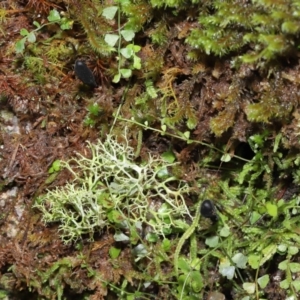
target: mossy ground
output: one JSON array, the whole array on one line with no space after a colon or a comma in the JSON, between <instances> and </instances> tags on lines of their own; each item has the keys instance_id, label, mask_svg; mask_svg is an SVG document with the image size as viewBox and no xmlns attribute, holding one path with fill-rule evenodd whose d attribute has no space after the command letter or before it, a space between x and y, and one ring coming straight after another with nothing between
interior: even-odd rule
<instances>
[{"instance_id":1,"label":"mossy ground","mask_svg":"<svg viewBox=\"0 0 300 300\"><path fill-rule=\"evenodd\" d=\"M294 249L300 246L298 235L300 122L299 117L299 21L300 9L297 1L189 1L120 1L121 21L105 19L102 15L103 9L112 5L111 1L74 1L14 0L0 2L0 107L10 118L1 113L1 130L0 297L13 299L130 299L220 299L226 294L226 299L292 299L299 297L298 271L299 253ZM104 141L110 130L122 144L125 125L131 145L136 151L136 163L147 161L149 152L156 157L172 152L180 164L171 171L177 178L189 184L193 192L184 198L194 217L196 204L202 197L203 186L220 210L220 222L214 226L202 220L201 226L185 241L179 254L180 277L174 273L173 256L185 228L171 233L167 240L146 243L154 255L135 262L132 249L136 244L116 243L114 226L95 234L92 241L85 235L80 242L65 246L57 230L59 224L43 224L39 210L31 209L37 197L56 187L62 187L73 178L67 170L48 173L56 160L68 160L78 152L87 157L91 154L86 142L95 143L98 138ZM116 52L103 41L106 33L116 32L124 25L135 32L135 44L140 46L141 69L132 69L132 77L111 83L120 66ZM34 21L44 24L53 8L73 23L70 30L62 30L58 24L52 23L37 31L35 43L26 42L24 52L16 54L15 45L21 38L20 29L35 30ZM247 268L240 267L240 277L229 279L220 274L219 266L227 257L234 258L238 251L248 258ZM94 74L99 87L94 89L83 86L75 76L73 67L77 58L84 59ZM225 240L207 248L208 238L217 232ZM244 282L256 283L255 291L248 296ZM270 276L266 286L256 282L265 275ZM122 59L122 68L131 69L131 61ZM121 249L119 256L112 259L113 248ZM202 283L194 285L200 273ZM192 225L192 220L186 218L185 224ZM194 275L189 287L185 284Z\"/></svg>"}]
</instances>

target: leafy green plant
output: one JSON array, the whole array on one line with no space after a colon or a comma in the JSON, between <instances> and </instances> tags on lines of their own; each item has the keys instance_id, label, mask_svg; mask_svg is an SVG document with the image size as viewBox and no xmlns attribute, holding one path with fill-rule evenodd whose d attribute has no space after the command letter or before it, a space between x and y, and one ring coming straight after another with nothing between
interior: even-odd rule
<instances>
[{"instance_id":1,"label":"leafy green plant","mask_svg":"<svg viewBox=\"0 0 300 300\"><path fill-rule=\"evenodd\" d=\"M105 142L99 142L95 145L89 145L91 156L87 158L80 155L69 162L61 164L74 175L74 181L63 188L58 188L39 198L34 206L42 211L44 222L59 222L60 235L66 243L78 240L85 234L92 239L95 231L111 226L115 228L114 240L119 242L130 243L135 264L141 266L145 258L152 263L143 271L142 280L163 284L175 276L176 280L172 284L172 293L176 299L198 299L203 296L208 285L209 272L216 272L225 280L236 287L235 293L242 299L262 298L270 282L270 275L261 273L278 253L284 258L278 266L287 275L280 284L290 295L298 295L298 281L292 278L299 266L294 260L296 246L300 241L297 233L299 224L297 216L299 200L296 196L288 201L274 199L274 191L268 180L260 181L262 177L271 178L273 157L280 158L280 135L270 142L270 132L266 130L262 133L251 136L249 141L255 156L245 163L243 167L234 171L234 180L218 178L218 185L211 184L205 197L220 199L216 202L221 207L218 212L219 221L213 226L200 217L201 196L191 212L186 208L184 196L190 189L185 182L181 182L173 176L171 170L177 166L172 152L166 153L160 158L149 157L149 161L138 164L134 161L135 153L128 143L127 134L123 138L126 144L121 144L110 134ZM132 120L127 120L117 117L119 121L130 123L165 134L163 130L156 129ZM114 288L118 295L127 294L128 281L124 281L122 285ZM112 258L117 259L121 256L122 250L112 247L109 253ZM161 263L168 264L172 270L168 275L162 271ZM194 143L201 143L179 135L172 134L175 138ZM141 233L145 226L152 228L142 240ZM157 275L152 280L146 279L154 268ZM148 204L155 198L159 206L155 208ZM287 165L289 161L279 160L282 165ZM271 147L274 152L264 152ZM244 201L239 200L246 195ZM216 271L216 263L220 267Z\"/></svg>"},{"instance_id":2,"label":"leafy green plant","mask_svg":"<svg viewBox=\"0 0 300 300\"><path fill-rule=\"evenodd\" d=\"M178 294L177 299L199 299L199 293L203 288L204 285L202 276L200 272L200 266L201 266L199 258L189 260L186 258L181 257L178 262L178 266L180 271L180 275L178 279L178 283L177 290Z\"/></svg>"},{"instance_id":3,"label":"leafy green plant","mask_svg":"<svg viewBox=\"0 0 300 300\"><path fill-rule=\"evenodd\" d=\"M227 67L231 58L232 66L237 66L239 62L254 63L272 60L298 46L299 8L295 2L288 4L284 1L205 1L160 0L144 1L119 0L105 9L105 2L79 0L74 6L70 1L69 12L86 33L87 43L72 37L71 43L79 54L89 54L92 48L97 56L98 75L103 56L116 54L117 61L106 59L103 69L114 76L114 83L129 78L140 68L138 79L127 89L129 97L123 97L108 138L87 147L88 156L78 155L68 162L54 161L49 170L49 177L56 176L62 168L66 168L73 174L74 180L65 186L49 191L37 199L35 206L42 212L44 223L58 222L60 236L66 244L83 239L81 244L93 249L98 240L90 243L99 231L108 232L113 241L108 248L105 264L112 261L114 282L102 278L106 272L93 270L93 261L70 258L54 262L47 272L31 272L41 277L30 282L29 286L45 297L63 298L64 282L74 290L96 289L103 285L120 298L146 297L142 291L153 284L160 289L160 293L176 299L200 299L213 298L206 293L212 290L230 289L237 299L261 299L267 297L271 282L270 264L282 270L281 289L296 299L299 295L299 283L296 277L299 270L297 247L299 243L299 199L296 195L283 199L278 196L278 181L284 188L287 181L300 182L298 151L290 148L289 137L272 126L273 119L288 122L294 104L279 94L287 80L299 81L297 75L287 74L283 81L278 73L275 79L261 82L253 68L244 76L241 71L235 78L231 77L232 67L224 68L222 77L210 78L211 63L207 64L204 53L222 56L236 51L238 58L226 57ZM55 40L37 45L38 31L48 24L61 25L56 12L46 24L33 23L36 29L30 32L22 29L23 42L18 42L19 53L23 53L27 42L31 44L24 58L24 66L41 74L44 63L41 54L45 53L49 64L61 67L71 48L67 42ZM248 143L254 153L251 159L240 157L224 145L216 146L209 130L223 142L226 137L221 135L230 128L234 131L245 130L245 135L234 134L234 139ZM208 190L207 197L213 200L218 208L218 222L212 224L200 216L199 206L202 200L203 181ZM171 149L161 155L145 157L145 143L149 135L164 137ZM84 124L93 128L103 108L96 103L88 105ZM79 285L66 275L86 272L93 281L90 285ZM198 62L194 69L186 58L186 50L180 40L186 37ZM132 42L145 22L155 20L148 23L138 41L148 40L142 48ZM102 90L108 100L118 90L120 84ZM183 15L188 3L195 4L192 19ZM215 92L217 100L206 101L205 90ZM120 135L121 128L130 125L130 134ZM200 196L189 195L192 185ZM250 122L262 122L256 127L247 127ZM186 177L190 181L179 180L174 174ZM201 124L205 124L205 139L201 133ZM154 6L159 18L149 13ZM182 37L176 33L179 28L186 32ZM181 158L182 165L175 164L176 156ZM136 150L129 146L129 140L135 142ZM198 122L203 115L208 115L209 119ZM211 82L220 82L221 90ZM298 150L298 132L294 142ZM114 241L124 245L118 249ZM126 267L119 268L126 259ZM51 112L51 105L47 105L47 111ZM236 127L237 117L241 123ZM16 266L15 275L20 276ZM118 96L111 102L116 103Z\"/></svg>"},{"instance_id":4,"label":"leafy green plant","mask_svg":"<svg viewBox=\"0 0 300 300\"><path fill-rule=\"evenodd\" d=\"M49 176L48 177L45 181L45 184L49 184L53 182L57 177L57 176L61 170L61 161L59 160L55 160L50 167L48 171Z\"/></svg>"},{"instance_id":5,"label":"leafy green plant","mask_svg":"<svg viewBox=\"0 0 300 300\"><path fill-rule=\"evenodd\" d=\"M73 21L61 16L57 10L53 9L54 10L51 10L48 17L47 18L49 22L41 25L36 21L33 22L33 25L37 28L29 32L26 28L21 29L20 34L24 37L15 44L15 49L16 53L23 53L25 49L25 44L26 42L31 43L35 43L37 38L36 33L42 29L43 27L48 26L52 24L57 24L60 26L61 30L67 30L71 29L73 25Z\"/></svg>"},{"instance_id":6,"label":"leafy green plant","mask_svg":"<svg viewBox=\"0 0 300 300\"><path fill-rule=\"evenodd\" d=\"M100 106L96 103L94 103L87 106L88 113L85 118L84 121L84 125L93 127L95 125L97 117L101 114L102 111Z\"/></svg>"},{"instance_id":7,"label":"leafy green plant","mask_svg":"<svg viewBox=\"0 0 300 300\"><path fill-rule=\"evenodd\" d=\"M118 63L118 73L114 76L113 81L114 83L118 83L121 78L130 78L132 75L132 69L141 69L141 59L135 54L140 51L141 47L133 44L128 44L122 48L122 38L127 42L133 41L135 34L134 30L125 28L121 30L120 18L121 20L121 8L116 6L111 6L103 9L102 15L109 20L114 19L117 12L118 26L118 34L106 33L104 39L106 43L117 51L118 55L117 57ZM125 64L126 63L122 60L126 59L128 67L121 67ZM114 47L117 43L117 48Z\"/></svg>"},{"instance_id":8,"label":"leafy green plant","mask_svg":"<svg viewBox=\"0 0 300 300\"><path fill-rule=\"evenodd\" d=\"M286 277L283 281L280 282L280 286L285 289L290 289L294 295L298 295L297 294L300 290L300 281L299 279L294 277L293 274L298 273L300 272L300 264L296 262L291 261L290 259L286 259L279 264L279 269L285 271ZM289 255L287 256L295 255L299 252L298 248L294 246L290 246L286 251L288 251Z\"/></svg>"},{"instance_id":9,"label":"leafy green plant","mask_svg":"<svg viewBox=\"0 0 300 300\"><path fill-rule=\"evenodd\" d=\"M52 173L59 172L61 169L61 164L60 166L61 161L59 160L55 160L52 164L49 170L48 171L49 174L54 174Z\"/></svg>"}]
</instances>

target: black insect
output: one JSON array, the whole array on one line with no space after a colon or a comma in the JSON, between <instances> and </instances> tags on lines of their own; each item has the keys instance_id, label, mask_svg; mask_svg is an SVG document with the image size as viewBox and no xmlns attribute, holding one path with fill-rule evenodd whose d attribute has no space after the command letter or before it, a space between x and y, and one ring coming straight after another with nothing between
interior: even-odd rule
<instances>
[{"instance_id":1,"label":"black insect","mask_svg":"<svg viewBox=\"0 0 300 300\"><path fill-rule=\"evenodd\" d=\"M210 200L204 200L201 205L200 210L200 212L203 217L211 219L212 222L216 222L218 219L218 218L215 207L212 201Z\"/></svg>"},{"instance_id":2,"label":"black insect","mask_svg":"<svg viewBox=\"0 0 300 300\"><path fill-rule=\"evenodd\" d=\"M87 66L84 61L80 60L76 60L75 64L75 68L74 68L76 76L85 84L93 88L97 87L97 82L96 84L95 78L92 72Z\"/></svg>"}]
</instances>

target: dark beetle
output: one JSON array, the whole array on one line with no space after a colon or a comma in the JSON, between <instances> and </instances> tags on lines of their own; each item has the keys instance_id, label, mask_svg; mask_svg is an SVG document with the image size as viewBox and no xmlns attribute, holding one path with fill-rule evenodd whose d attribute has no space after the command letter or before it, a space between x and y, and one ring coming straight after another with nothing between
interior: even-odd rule
<instances>
[{"instance_id":1,"label":"dark beetle","mask_svg":"<svg viewBox=\"0 0 300 300\"><path fill-rule=\"evenodd\" d=\"M95 78L92 72L87 66L84 61L80 60L76 60L75 64L75 68L74 68L76 76L85 84L93 88L97 87L97 82L96 84Z\"/></svg>"},{"instance_id":2,"label":"dark beetle","mask_svg":"<svg viewBox=\"0 0 300 300\"><path fill-rule=\"evenodd\" d=\"M211 219L212 222L216 222L218 218L217 216L215 207L212 201L210 200L204 200L202 203L200 208L200 212L203 217Z\"/></svg>"}]
</instances>

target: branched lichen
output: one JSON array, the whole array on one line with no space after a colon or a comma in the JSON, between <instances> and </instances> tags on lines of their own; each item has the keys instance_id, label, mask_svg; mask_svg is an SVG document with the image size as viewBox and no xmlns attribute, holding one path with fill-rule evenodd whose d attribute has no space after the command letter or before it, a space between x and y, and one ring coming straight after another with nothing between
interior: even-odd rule
<instances>
[{"instance_id":1,"label":"branched lichen","mask_svg":"<svg viewBox=\"0 0 300 300\"><path fill-rule=\"evenodd\" d=\"M184 201L184 195L190 191L187 184L177 179L169 173L168 169L176 164L165 164L160 158L156 158L149 155L149 160L140 166L134 162L134 149L130 147L126 135L124 144L118 143L113 136L109 135L104 143L100 141L94 145L89 144L92 155L90 159L79 154L77 158L63 164L74 176L74 181L69 183L65 187L52 190L38 200L35 207L41 210L44 222L60 222L59 229L62 239L67 243L78 239L83 234L88 234L92 240L94 232L102 229L111 222L120 224L124 222L133 226L138 222L150 225L152 233L158 235L164 235L170 233L171 228L175 226L176 220L185 217L189 212ZM70 166L76 163L76 170Z\"/></svg>"}]
</instances>

